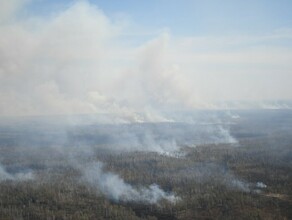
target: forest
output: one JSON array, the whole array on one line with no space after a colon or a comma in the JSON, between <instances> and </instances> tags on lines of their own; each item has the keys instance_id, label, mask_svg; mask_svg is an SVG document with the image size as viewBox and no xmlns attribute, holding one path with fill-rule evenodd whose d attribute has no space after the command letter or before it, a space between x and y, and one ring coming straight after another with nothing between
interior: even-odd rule
<instances>
[{"instance_id":1,"label":"forest","mask_svg":"<svg viewBox=\"0 0 292 220\"><path fill-rule=\"evenodd\" d=\"M110 125L90 124L66 125L62 122L52 123L52 119L44 120L39 118L1 119L0 136L0 219L120 219L265 219L292 219L292 111L263 111L212 112L212 120L214 115L221 120L205 121L200 124L183 122L177 123Z\"/></svg>"}]
</instances>

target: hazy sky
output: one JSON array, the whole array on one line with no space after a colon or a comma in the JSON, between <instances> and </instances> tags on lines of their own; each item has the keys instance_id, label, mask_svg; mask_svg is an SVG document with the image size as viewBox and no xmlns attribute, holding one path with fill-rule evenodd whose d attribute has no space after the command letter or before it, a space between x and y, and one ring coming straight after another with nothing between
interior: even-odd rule
<instances>
[{"instance_id":1,"label":"hazy sky","mask_svg":"<svg viewBox=\"0 0 292 220\"><path fill-rule=\"evenodd\" d=\"M0 115L23 115L77 113L112 113L127 117L134 112L145 110L153 112L169 108L216 108L216 103L233 100L240 100L260 102L267 100L292 99L292 1L288 0L178 0L125 0L121 1L107 0L76 1L62 0L2 0L0 4Z\"/></svg>"},{"instance_id":2,"label":"hazy sky","mask_svg":"<svg viewBox=\"0 0 292 220\"><path fill-rule=\"evenodd\" d=\"M292 24L292 17L291 13L292 3L290 0L281 0L277 1L271 0L247 0L243 1L231 0L151 0L144 1L130 0L117 1L111 0L89 0L90 3L98 6L107 15L111 18L116 18L120 16L128 17L133 22L140 26L144 29L153 30L164 28L168 29L177 36L200 36L220 34L263 34L268 32L272 32L280 28L290 28ZM75 1L69 0L52 0L48 1L42 0L38 0L29 6L31 12L41 15L45 14L49 14L53 11L59 11L71 5Z\"/></svg>"}]
</instances>

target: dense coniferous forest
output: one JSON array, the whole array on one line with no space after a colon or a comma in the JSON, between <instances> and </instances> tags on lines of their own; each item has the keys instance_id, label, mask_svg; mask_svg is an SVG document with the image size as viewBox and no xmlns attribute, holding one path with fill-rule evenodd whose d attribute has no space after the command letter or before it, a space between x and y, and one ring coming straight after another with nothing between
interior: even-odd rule
<instances>
[{"instance_id":1,"label":"dense coniferous forest","mask_svg":"<svg viewBox=\"0 0 292 220\"><path fill-rule=\"evenodd\" d=\"M200 143L195 146L189 144L189 140L186 144L181 143L179 152L171 154L139 150L120 151L105 149L108 143L106 133L101 137L101 129L94 126L67 127L66 142L62 139L59 132L54 133L53 130L39 128L40 124L29 125L39 129L28 130L26 123L14 122L2 122L1 137L0 203L0 219L130 219L280 219L292 219L292 116L291 112L266 112L256 113L250 112L238 112L240 119L228 125L232 136L237 139L238 143ZM156 184L161 191L157 190L159 199L155 200L154 190L145 198L135 197L134 190L130 190L130 196L124 193L117 197L107 189L116 190L120 187L117 183L127 184L127 191L130 186L138 191L146 193L147 189L157 189L151 184ZM106 183L102 184L100 179L94 179L95 174L101 171L95 170L88 175L93 179L89 181L84 179L83 171L87 165L98 161L102 165L102 169L101 179L105 179ZM180 129L176 127L167 133L174 135L173 130L182 137ZM84 153L87 149L85 144L90 145L90 153ZM110 189L106 185L117 180ZM107 127L107 131L113 132L116 128ZM99 139L94 135L98 131Z\"/></svg>"}]
</instances>

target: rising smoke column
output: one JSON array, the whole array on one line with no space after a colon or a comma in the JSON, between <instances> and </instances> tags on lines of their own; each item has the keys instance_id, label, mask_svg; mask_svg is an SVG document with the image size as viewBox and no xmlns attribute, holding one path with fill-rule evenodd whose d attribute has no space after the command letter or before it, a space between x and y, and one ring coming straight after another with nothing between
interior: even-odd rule
<instances>
[{"instance_id":1,"label":"rising smoke column","mask_svg":"<svg viewBox=\"0 0 292 220\"><path fill-rule=\"evenodd\" d=\"M120 38L124 33L123 25L109 18L96 6L86 1L78 1L61 11L45 18L29 15L19 20L16 12L21 9L23 2L14 0L12 6L8 6L1 2L3 8L14 8L0 23L0 99L1 103L0 115L45 115L50 114L105 113L112 114L117 122L141 122L170 121L161 113L161 109L166 109L172 107L196 107L196 97L179 67L168 54L170 54L170 34L163 33L137 46L124 46Z\"/></svg>"},{"instance_id":2,"label":"rising smoke column","mask_svg":"<svg viewBox=\"0 0 292 220\"><path fill-rule=\"evenodd\" d=\"M153 204L157 203L161 200L166 200L173 203L180 199L173 194L164 192L157 184L153 184L148 187L141 187L135 188L127 183L117 175L110 172L104 172L102 169L103 165L99 162L89 164L85 167L83 177L84 181L100 191L109 198L115 201L133 202L137 202Z\"/></svg>"}]
</instances>

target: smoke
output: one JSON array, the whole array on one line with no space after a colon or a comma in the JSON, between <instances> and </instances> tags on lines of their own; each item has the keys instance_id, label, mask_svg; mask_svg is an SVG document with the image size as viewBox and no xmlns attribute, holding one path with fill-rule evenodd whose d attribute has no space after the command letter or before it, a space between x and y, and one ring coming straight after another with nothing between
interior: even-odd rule
<instances>
[{"instance_id":1,"label":"smoke","mask_svg":"<svg viewBox=\"0 0 292 220\"><path fill-rule=\"evenodd\" d=\"M102 113L111 114L114 122L138 122L169 121L160 111L164 109L175 108L191 108L196 106L196 98L185 76L180 69L179 65L172 61L170 45L170 34L165 32L147 42L143 42L138 46L125 46L119 37L123 35L124 27L120 22L110 19L97 7L86 1L78 1L64 10L45 18L29 15L19 20L16 12L20 10L24 4L19 1L13 1L4 8L11 8L9 15L10 20L0 24L0 86L1 115L46 115L51 114Z\"/></svg>"},{"instance_id":2,"label":"smoke","mask_svg":"<svg viewBox=\"0 0 292 220\"><path fill-rule=\"evenodd\" d=\"M96 123L89 117L87 125L87 116L74 117L77 124L68 124L67 120L71 121L70 117L62 123L63 117L47 117L33 118L21 121L1 123L0 129L5 135L0 140L4 147L5 154L1 155L1 160L5 164L13 164L0 170L1 180L23 181L28 180L39 180L35 173L58 173L60 168L73 169L79 174L74 180L80 184L93 188L96 192L100 192L108 198L115 201L155 204L163 200L173 203L181 198L170 192L165 192L155 182L147 186L133 185L124 181L121 176L114 173L105 171L101 162L108 163L106 159L102 160L103 154L107 155L128 152L155 152L170 157L182 157L184 152L179 150L183 146L188 146L217 143L226 143L227 139L224 131L224 124L216 124L213 113L208 116L205 112L204 122L200 121L203 117L189 113L193 119L192 123L183 122L184 118L181 118L181 122L104 124ZM243 185L233 176L226 176L224 184L241 191ZM214 171L208 181L212 181L219 172ZM206 179L206 169L201 178ZM10 161L17 161L16 165ZM84 124L77 122L81 120ZM50 181L49 175L46 179Z\"/></svg>"},{"instance_id":3,"label":"smoke","mask_svg":"<svg viewBox=\"0 0 292 220\"><path fill-rule=\"evenodd\" d=\"M220 164L209 162L202 162L195 164L195 166L188 167L187 169L183 169L179 171L175 174L173 174L177 179L178 178L183 176L193 180L198 183L208 184L210 183L214 183L225 186L229 189L239 191L247 192L251 192L252 190L251 184L240 178L236 175L230 170L226 166L222 166L222 164ZM172 175L172 174L168 174L168 175Z\"/></svg>"},{"instance_id":4,"label":"smoke","mask_svg":"<svg viewBox=\"0 0 292 220\"><path fill-rule=\"evenodd\" d=\"M9 180L16 181L23 181L32 180L34 179L34 175L32 171L30 170L20 170L16 172L13 173L7 172L5 168L0 164L0 182L3 181Z\"/></svg>"},{"instance_id":5,"label":"smoke","mask_svg":"<svg viewBox=\"0 0 292 220\"><path fill-rule=\"evenodd\" d=\"M26 4L30 1L28 0L12 0L8 1L1 1L0 4L0 24L6 22L7 22L12 19L13 19L14 15Z\"/></svg>"},{"instance_id":6,"label":"smoke","mask_svg":"<svg viewBox=\"0 0 292 220\"><path fill-rule=\"evenodd\" d=\"M223 143L236 144L239 142L230 134L229 130L220 125L219 128L219 134L221 134L221 136L219 140L219 142Z\"/></svg>"},{"instance_id":7,"label":"smoke","mask_svg":"<svg viewBox=\"0 0 292 220\"><path fill-rule=\"evenodd\" d=\"M212 38L178 38L169 31L162 30L157 34L136 39L131 43L124 37L134 35L135 30L125 18L114 19L89 1L75 1L57 12L49 12L45 15L37 15L29 6L30 1L11 0L0 2L0 115L38 115L61 114L92 113L98 114L107 113L114 115L112 120L116 122L139 122L170 121L162 112L167 109L180 110L188 110L196 108L220 108L213 101L223 100L232 98L236 100L251 97L257 98L264 94L274 96L281 93L286 98L289 93L286 84L292 80L275 80L277 85L283 85L280 90L273 81L276 77L262 77L262 72L266 73L268 68L263 68L262 53L267 51L243 51L236 51L235 55L218 51L208 53L204 49L200 55L193 47L209 49L209 41L214 43ZM270 63L270 58L276 57L285 68L290 66L286 62L289 52L271 50L266 62ZM249 65L251 54L260 59L260 64L254 73L243 64L238 64L238 60L245 60ZM229 45L230 37L225 41L222 37L215 42ZM230 66L239 65L237 75ZM271 80L259 85L254 81ZM252 94L247 94L246 87L250 89ZM284 69L284 79L288 70ZM226 65L227 69L217 63ZM273 107L290 107L281 105ZM208 67L201 70L202 65ZM270 85L274 85L272 91ZM282 87L286 89L284 93Z\"/></svg>"},{"instance_id":8,"label":"smoke","mask_svg":"<svg viewBox=\"0 0 292 220\"><path fill-rule=\"evenodd\" d=\"M151 123L102 124L94 122L90 116L88 120L83 116L70 118L56 117L44 117L27 119L22 121L18 119L14 123L10 121L6 122L2 122L0 128L3 134L9 134L6 139L2 138L1 143L8 146L6 153L1 156L1 160L8 164L12 160L18 162L24 169L15 169L14 174L2 170L3 179L8 179L15 180L21 178L21 171L25 174L30 175L24 170L31 170L40 167L42 173L46 169L56 170L59 167L70 167L81 172L81 177L86 185L93 185L94 181L96 189L101 191L108 197L114 200L122 200L154 203L162 199L171 201L172 195L164 192L159 187L154 184L147 187L138 187L127 184L116 174L103 172L101 163L92 164L91 161L95 161L100 153L113 153L134 152L138 151L143 152L155 152L166 156L175 157L182 157L184 152L180 152L181 146L188 146L199 145L209 143L223 143L227 140L218 132L217 125L209 124L177 122ZM77 123L70 124L71 119ZM125 190L126 194L121 194ZM193 119L197 118L194 114ZM80 120L85 124L79 123ZM117 191L120 185L121 189ZM204 119L208 119L207 115ZM112 194L109 193L113 190Z\"/></svg>"},{"instance_id":9,"label":"smoke","mask_svg":"<svg viewBox=\"0 0 292 220\"><path fill-rule=\"evenodd\" d=\"M251 192L250 185L250 184L238 179L234 178L232 179L228 182L226 184L227 186L232 188L238 190L245 192Z\"/></svg>"},{"instance_id":10,"label":"smoke","mask_svg":"<svg viewBox=\"0 0 292 220\"><path fill-rule=\"evenodd\" d=\"M262 182L257 182L256 185L256 187L261 188L267 188L267 185Z\"/></svg>"},{"instance_id":11,"label":"smoke","mask_svg":"<svg viewBox=\"0 0 292 220\"><path fill-rule=\"evenodd\" d=\"M88 164L85 168L83 177L85 181L91 185L92 187L96 188L106 195L106 196L115 201L132 202L137 202L153 204L157 203L161 200L166 200L173 203L180 199L173 194L164 192L157 184L153 184L148 187L133 188L130 184L126 183L117 175L110 172L105 172L102 170L103 166L101 162L97 162L92 164Z\"/></svg>"},{"instance_id":12,"label":"smoke","mask_svg":"<svg viewBox=\"0 0 292 220\"><path fill-rule=\"evenodd\" d=\"M0 167L0 179L1 181L6 180L13 179L13 177L8 173L7 173L3 167Z\"/></svg>"},{"instance_id":13,"label":"smoke","mask_svg":"<svg viewBox=\"0 0 292 220\"><path fill-rule=\"evenodd\" d=\"M236 143L224 125L215 125L217 120L209 120L210 125L203 125L198 118L185 114L180 118L166 112L170 109L182 111L211 106L199 97L181 65L177 61L178 56L173 53L171 34L164 31L148 41L139 42L139 45L125 45L121 37L125 30L123 22L112 20L97 7L86 1L77 1L63 10L45 17L39 17L31 15L21 15L21 9L27 1L0 2L0 115L26 116L37 115L55 115L92 114L88 125L82 117L69 118L75 127L66 126L39 127L34 124L35 128L29 131L25 125L21 135L8 141L19 144L21 147L30 146L18 155L20 161L43 162L47 166L56 166L58 162L47 159L48 155L63 159L71 166L81 171L84 182L96 187L113 200L120 201L136 201L154 204L161 200L174 202L178 199L174 194L165 192L156 184L145 187L136 187L127 183L116 174L104 172L101 163L80 165L84 158L92 158L98 150L105 148L116 152L133 151L148 151L171 156L177 156L181 146L211 143ZM27 180L35 178L31 171L8 172L6 168L0 166L0 180Z\"/></svg>"},{"instance_id":14,"label":"smoke","mask_svg":"<svg viewBox=\"0 0 292 220\"><path fill-rule=\"evenodd\" d=\"M108 198L115 201L136 202L155 204L163 200L170 202L175 202L178 198L172 193L163 191L158 185L154 183L146 187L132 185L126 182L119 176L111 172L107 172L103 170L103 164L98 161L101 153L104 153L102 146L106 146L106 156L113 152L118 152L133 151L133 149L115 148L115 144L129 144L134 141L134 136L125 137L131 133L129 128L128 133L118 137L115 135L109 136L112 132L124 131L125 126L132 126L127 124L123 125L97 125L99 130L91 130L90 127L78 125L80 127L72 126L58 125L59 121L54 123L54 119L50 118L50 124L47 124L42 121L34 120L30 122L21 122L17 121L15 125L7 123L4 128L0 126L1 134L10 133L9 139L0 138L1 147L4 153L0 157L4 164L10 164L5 167L0 166L0 177L1 181L7 180L16 181L35 180L37 183L43 180L42 175L46 175L45 180L50 181L50 175L60 175L60 169L73 170L78 173L74 180L79 184L89 187L93 187L96 192L100 192ZM154 141L151 143L149 136L147 143L143 141L144 147L149 147L143 151L158 151L158 144ZM136 150L143 150L143 145L138 145ZM105 134L109 135L103 140ZM4 145L8 145L7 150ZM35 173L40 173L36 177ZM142 129L142 135L145 135Z\"/></svg>"},{"instance_id":15,"label":"smoke","mask_svg":"<svg viewBox=\"0 0 292 220\"><path fill-rule=\"evenodd\" d=\"M9 114L10 110L13 115L58 114L98 112L98 107L93 104L90 100L90 94L99 90L98 85L100 64L106 53L106 41L113 36L114 28L110 23L106 16L97 8L85 2L77 2L65 11L63 11L47 20L42 20L37 18L24 20L24 22L17 21L12 24L8 24L0 26L0 31L1 35L0 40L1 61L0 65L1 87L1 114ZM15 46L12 50L11 45Z\"/></svg>"}]
</instances>

